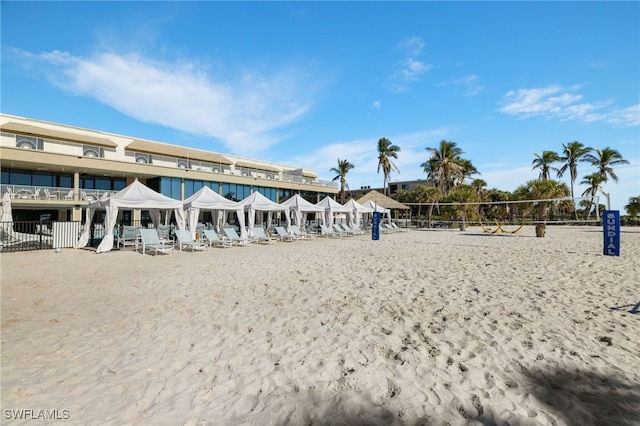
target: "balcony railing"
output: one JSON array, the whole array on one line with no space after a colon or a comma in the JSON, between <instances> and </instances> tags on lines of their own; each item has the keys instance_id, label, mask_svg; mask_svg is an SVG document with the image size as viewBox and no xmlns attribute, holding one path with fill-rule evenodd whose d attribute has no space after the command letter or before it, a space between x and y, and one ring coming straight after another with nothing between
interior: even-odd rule
<instances>
[{"instance_id":1,"label":"balcony railing","mask_svg":"<svg viewBox=\"0 0 640 426\"><path fill-rule=\"evenodd\" d=\"M25 185L16 185L2 184L0 187L0 194L8 192L11 199L16 201L25 200L69 201L83 201L90 202L100 199L104 199L114 195L117 191L102 190L94 189L81 189L78 191L77 198L74 198L74 189L61 187L49 187Z\"/></svg>"},{"instance_id":2,"label":"balcony railing","mask_svg":"<svg viewBox=\"0 0 640 426\"><path fill-rule=\"evenodd\" d=\"M35 138L39 143L34 149L59 154L81 157L100 157L105 159L133 163L149 164L154 166L180 168L208 173L250 177L261 179L333 187L337 187L337 182L320 180L316 178L285 171L271 171L248 167L240 167L194 160L144 153L138 153L131 151L125 151L124 155L112 148L102 148L90 149L90 145L68 141L62 141L46 138ZM2 132L2 146L17 147L19 135L9 132ZM57 194L59 199L64 199L69 194ZM38 199L43 199L44 195L37 195ZM102 197L101 192L97 197ZM28 199L28 194L24 194Z\"/></svg>"}]
</instances>

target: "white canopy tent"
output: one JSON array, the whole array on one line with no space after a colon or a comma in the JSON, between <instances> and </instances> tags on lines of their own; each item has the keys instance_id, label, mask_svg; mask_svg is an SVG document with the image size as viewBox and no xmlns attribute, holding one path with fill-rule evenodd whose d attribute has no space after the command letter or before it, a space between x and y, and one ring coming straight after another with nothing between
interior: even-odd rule
<instances>
[{"instance_id":1,"label":"white canopy tent","mask_svg":"<svg viewBox=\"0 0 640 426\"><path fill-rule=\"evenodd\" d=\"M352 210L351 218L351 225L357 227L355 228L360 228L360 224L362 219L362 214L367 213L371 213L375 212L373 208L362 205L353 199L349 200L344 206Z\"/></svg>"},{"instance_id":2,"label":"white canopy tent","mask_svg":"<svg viewBox=\"0 0 640 426\"><path fill-rule=\"evenodd\" d=\"M232 211L236 213L241 232L241 237L246 238L245 220L244 213L244 206L238 202L233 201L226 198L217 193L210 188L205 186L194 194L183 201L183 206L188 214L188 227L194 239L199 216L200 210L210 210L224 213L223 223L226 222L226 213ZM219 231L219 220L217 213L214 222L216 225L216 231Z\"/></svg>"},{"instance_id":3,"label":"white canopy tent","mask_svg":"<svg viewBox=\"0 0 640 426\"><path fill-rule=\"evenodd\" d=\"M292 222L299 226L306 222L306 217L309 212L320 213L324 213L325 208L311 203L298 194L296 194L292 197L280 204L284 206L288 206L290 211ZM324 214L319 214L315 217L319 217L322 223L324 223Z\"/></svg>"},{"instance_id":4,"label":"white canopy tent","mask_svg":"<svg viewBox=\"0 0 640 426\"><path fill-rule=\"evenodd\" d=\"M287 226L287 230L290 227L291 223L289 212L289 207L273 202L257 191L239 202L244 206L244 210L248 213L248 233L250 237L253 237L253 228L256 222L255 219L257 211L265 211L269 213L268 216L267 228L271 226L273 212L284 212Z\"/></svg>"},{"instance_id":5,"label":"white canopy tent","mask_svg":"<svg viewBox=\"0 0 640 426\"><path fill-rule=\"evenodd\" d=\"M96 210L101 209L106 210L105 227L105 234L95 253L109 252L113 247L114 239L113 232L116 222L119 209L142 210L149 210L154 226L160 225L160 210L174 210L178 228L182 230L185 226L182 202L156 192L136 180L131 184L113 196L106 199L97 200L89 204L86 209L86 228L74 248L81 248L86 246L89 240L89 226ZM165 217L167 222L169 214Z\"/></svg>"},{"instance_id":6,"label":"white canopy tent","mask_svg":"<svg viewBox=\"0 0 640 426\"><path fill-rule=\"evenodd\" d=\"M385 215L386 217L387 222L391 223L390 213L391 215L391 210L386 208L382 207L371 200L369 200L362 204L362 206L367 207L372 209L372 211L379 212L382 214L380 215Z\"/></svg>"},{"instance_id":7,"label":"white canopy tent","mask_svg":"<svg viewBox=\"0 0 640 426\"><path fill-rule=\"evenodd\" d=\"M324 208L325 212L325 224L328 226L332 226L333 222L333 217L334 213L351 213L352 211L348 208L337 202L330 196L327 196L315 205Z\"/></svg>"}]
</instances>

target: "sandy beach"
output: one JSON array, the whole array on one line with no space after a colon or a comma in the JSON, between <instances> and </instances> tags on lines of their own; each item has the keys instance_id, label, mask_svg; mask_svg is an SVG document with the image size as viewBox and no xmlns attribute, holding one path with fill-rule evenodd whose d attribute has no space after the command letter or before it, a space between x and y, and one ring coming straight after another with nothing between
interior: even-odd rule
<instances>
[{"instance_id":1,"label":"sandy beach","mask_svg":"<svg viewBox=\"0 0 640 426\"><path fill-rule=\"evenodd\" d=\"M381 241L372 241L370 235L279 243L152 256L125 250L96 255L90 250L43 251L0 254L2 302L1 323L2 424L271 425L640 425L640 314L631 311L640 301L640 228L622 228L620 257L603 256L601 228L548 226L546 238L535 238L533 227L524 227L517 235L490 235L475 227L467 230L423 230L381 235ZM17 416L55 416L58 420L19 420Z\"/></svg>"}]
</instances>

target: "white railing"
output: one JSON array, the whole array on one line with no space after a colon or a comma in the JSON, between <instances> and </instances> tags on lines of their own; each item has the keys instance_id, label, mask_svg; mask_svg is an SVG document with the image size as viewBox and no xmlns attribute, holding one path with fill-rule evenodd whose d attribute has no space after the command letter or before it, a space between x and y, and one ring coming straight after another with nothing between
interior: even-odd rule
<instances>
[{"instance_id":1,"label":"white railing","mask_svg":"<svg viewBox=\"0 0 640 426\"><path fill-rule=\"evenodd\" d=\"M37 200L60 201L84 201L89 202L115 195L116 191L92 189L79 189L76 196L73 188L20 185L1 184L0 191L3 195L7 192L10 194L10 198L16 200Z\"/></svg>"},{"instance_id":2,"label":"white railing","mask_svg":"<svg viewBox=\"0 0 640 426\"><path fill-rule=\"evenodd\" d=\"M267 180L274 180L331 187L336 187L337 183L284 172L267 171L248 167L236 168L229 165L151 154L139 154L133 151L125 151L124 157L113 148L99 148L106 159L128 162L136 162L143 157L149 158L148 164L156 166L180 168L208 172L212 174L223 174L239 176L247 176ZM77 156L85 156L85 144L67 141L60 141L47 138L38 138L43 141L42 150L59 154ZM2 132L3 140L2 146L15 146L18 135L8 132Z\"/></svg>"}]
</instances>

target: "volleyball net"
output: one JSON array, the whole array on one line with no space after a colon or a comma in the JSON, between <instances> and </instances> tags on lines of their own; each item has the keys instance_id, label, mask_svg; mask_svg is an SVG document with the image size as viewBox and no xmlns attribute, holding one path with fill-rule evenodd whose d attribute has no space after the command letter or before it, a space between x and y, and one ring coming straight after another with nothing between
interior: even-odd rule
<instances>
[{"instance_id":1,"label":"volleyball net","mask_svg":"<svg viewBox=\"0 0 640 426\"><path fill-rule=\"evenodd\" d=\"M425 221L429 220L437 224L455 224L463 221L469 225L487 223L491 224L498 223L533 225L540 223L553 224L600 224L602 220L601 215L602 207L599 196L571 197L539 199L495 201L457 202L403 203L411 208L412 220ZM544 212L539 211L544 208Z\"/></svg>"}]
</instances>

